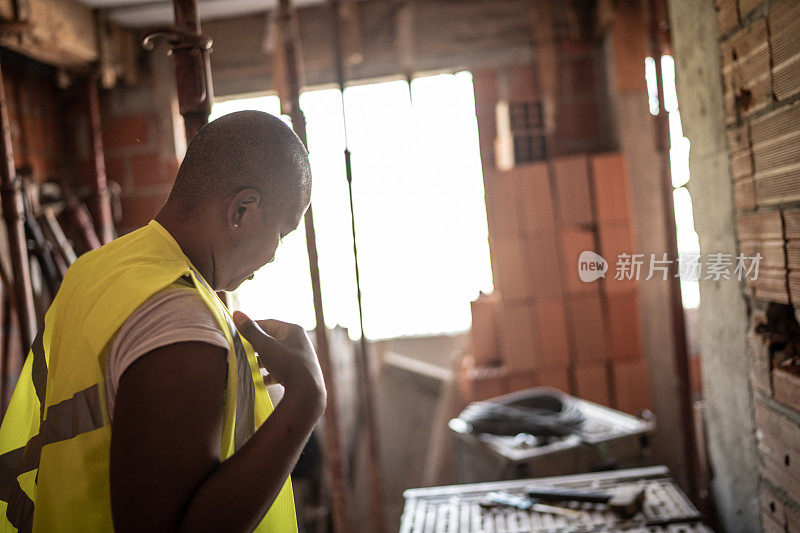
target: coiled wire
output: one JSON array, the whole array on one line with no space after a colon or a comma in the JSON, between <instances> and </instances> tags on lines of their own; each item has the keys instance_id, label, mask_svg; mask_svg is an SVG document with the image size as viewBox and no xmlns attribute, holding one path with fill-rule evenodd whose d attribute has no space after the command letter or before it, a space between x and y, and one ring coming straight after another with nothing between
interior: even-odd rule
<instances>
[{"instance_id":1,"label":"coiled wire","mask_svg":"<svg viewBox=\"0 0 800 533\"><path fill-rule=\"evenodd\" d=\"M549 391L538 391L534 389L523 396L516 396L513 400L483 401L470 403L459 415L460 419L471 426L473 433L485 433L503 436L514 436L520 434L528 434L538 437L563 437L579 433L584 421L584 417L574 400L566 396L561 396Z\"/></svg>"}]
</instances>

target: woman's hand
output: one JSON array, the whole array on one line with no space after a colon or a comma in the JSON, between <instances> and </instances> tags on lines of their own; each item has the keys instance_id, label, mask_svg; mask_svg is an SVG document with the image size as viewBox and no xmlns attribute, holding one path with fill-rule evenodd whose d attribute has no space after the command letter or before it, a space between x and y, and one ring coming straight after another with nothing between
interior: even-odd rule
<instances>
[{"instance_id":1,"label":"woman's hand","mask_svg":"<svg viewBox=\"0 0 800 533\"><path fill-rule=\"evenodd\" d=\"M326 392L323 375L314 349L305 331L298 325L270 319L256 322L240 311L235 311L233 317L234 321L240 332L252 345L264 366L274 380L284 386L287 395L295 396L300 393L309 401L309 393L322 402L323 407L326 400Z\"/></svg>"}]
</instances>

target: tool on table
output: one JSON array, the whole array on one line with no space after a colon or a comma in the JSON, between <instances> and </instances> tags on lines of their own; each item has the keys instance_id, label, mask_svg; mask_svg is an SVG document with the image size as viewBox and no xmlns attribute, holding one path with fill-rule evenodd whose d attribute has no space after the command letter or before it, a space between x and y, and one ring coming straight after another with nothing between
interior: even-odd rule
<instances>
[{"instance_id":1,"label":"tool on table","mask_svg":"<svg viewBox=\"0 0 800 533\"><path fill-rule=\"evenodd\" d=\"M645 488L641 486L637 487L624 487L611 492L572 489L540 485L530 485L525 488L526 494L530 497L543 501L551 502L570 501L607 504L614 513L623 518L630 518L642 510L645 497Z\"/></svg>"},{"instance_id":2,"label":"tool on table","mask_svg":"<svg viewBox=\"0 0 800 533\"><path fill-rule=\"evenodd\" d=\"M574 518L582 515L579 511L538 503L529 498L505 492L489 492L480 504L483 507L492 507L501 506L512 507L521 510L526 510Z\"/></svg>"}]
</instances>

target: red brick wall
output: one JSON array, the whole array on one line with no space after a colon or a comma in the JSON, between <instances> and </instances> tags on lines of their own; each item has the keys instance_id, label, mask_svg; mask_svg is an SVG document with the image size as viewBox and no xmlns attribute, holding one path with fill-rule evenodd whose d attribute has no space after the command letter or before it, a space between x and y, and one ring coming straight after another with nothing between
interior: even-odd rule
<instances>
[{"instance_id":1,"label":"red brick wall","mask_svg":"<svg viewBox=\"0 0 800 533\"><path fill-rule=\"evenodd\" d=\"M102 107L103 119L103 138L106 157L108 178L117 181L122 187L122 209L123 217L120 227L120 232L126 232L145 224L153 217L166 199L180 164L174 155L164 155L161 144L165 136L171 136L172 132L164 129L162 120L155 108L145 109L127 109L125 105L120 106L117 99L105 94Z\"/></svg>"},{"instance_id":2,"label":"red brick wall","mask_svg":"<svg viewBox=\"0 0 800 533\"><path fill-rule=\"evenodd\" d=\"M749 339L749 362L762 473L761 503L764 531L794 531L798 526L797 508L800 501L800 378L782 369L779 363L789 356L782 345L756 333L755 327L768 323L775 325L765 312L768 302L793 305L795 310L800 303L800 212L797 206L800 195L800 27L800 0L716 0L729 158L733 184L739 251L748 255L759 253L763 256L758 280L751 280L743 287L750 300L752 323ZM792 307L784 310L791 316Z\"/></svg>"},{"instance_id":3,"label":"red brick wall","mask_svg":"<svg viewBox=\"0 0 800 533\"><path fill-rule=\"evenodd\" d=\"M146 224L155 214L166 199L178 168L178 159L164 145L172 140L171 117L161 117L163 108L156 105L152 87L153 80L144 79L137 87L117 87L110 91L100 91L102 135L105 157L107 179L117 182L121 188L122 221L117 225L118 234L123 234ZM81 84L71 89L67 97L69 102L68 125L70 131L83 133L80 138L69 138L71 163L81 183L88 184L93 178L89 138L86 86Z\"/></svg>"},{"instance_id":4,"label":"red brick wall","mask_svg":"<svg viewBox=\"0 0 800 533\"><path fill-rule=\"evenodd\" d=\"M3 72L12 136L15 163L17 167L28 166L33 167L35 177L43 180L52 177L63 169L61 116L60 91L56 85L53 69L11 53L3 53L0 57L3 62Z\"/></svg>"},{"instance_id":5,"label":"red brick wall","mask_svg":"<svg viewBox=\"0 0 800 533\"><path fill-rule=\"evenodd\" d=\"M139 83L134 87L119 86L109 91L101 91L101 118L107 177L121 185L122 220L116 227L121 234L147 223L161 206L169 191L178 167L173 127L176 123L169 104L164 102L170 93L162 89L175 82L155 78L144 65ZM91 160L91 137L89 128L87 87L85 78L76 77L68 90L57 87L55 69L9 52L0 52L10 117L15 162L17 166L30 166L39 180L55 179L72 184L77 189L91 190L94 170ZM22 360L15 314L0 305L0 350L3 362L0 368L0 383L7 385L0 393L8 398L18 375ZM156 83L160 83L161 94L156 93Z\"/></svg>"}]
</instances>

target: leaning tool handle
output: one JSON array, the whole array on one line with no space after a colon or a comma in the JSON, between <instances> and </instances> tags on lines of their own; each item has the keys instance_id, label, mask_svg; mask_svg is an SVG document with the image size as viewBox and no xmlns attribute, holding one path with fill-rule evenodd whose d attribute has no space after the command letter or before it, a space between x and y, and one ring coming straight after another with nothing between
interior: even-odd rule
<instances>
[{"instance_id":1,"label":"leaning tool handle","mask_svg":"<svg viewBox=\"0 0 800 533\"><path fill-rule=\"evenodd\" d=\"M572 501L594 503L607 503L612 499L613 494L609 492L590 491L575 489L562 488L540 485L530 485L525 488L525 491L529 497L535 498L539 500L549 502Z\"/></svg>"},{"instance_id":2,"label":"leaning tool handle","mask_svg":"<svg viewBox=\"0 0 800 533\"><path fill-rule=\"evenodd\" d=\"M39 223L34 214L31 179L27 177L22 182L24 198L23 204L24 228L29 250L39 263L45 281L51 294L51 298L55 296L61 282L61 276L52 255L53 250L51 244L46 238Z\"/></svg>"}]
</instances>

